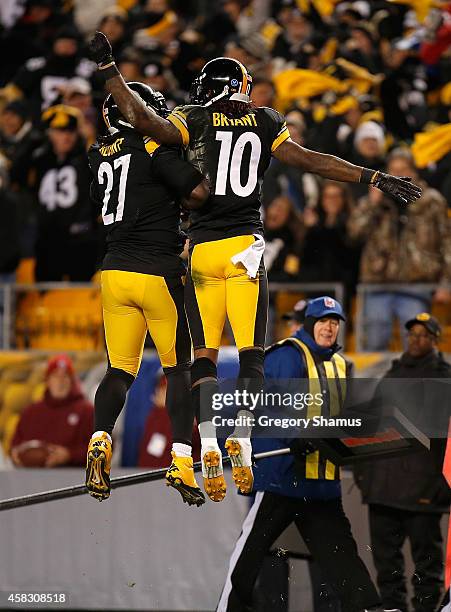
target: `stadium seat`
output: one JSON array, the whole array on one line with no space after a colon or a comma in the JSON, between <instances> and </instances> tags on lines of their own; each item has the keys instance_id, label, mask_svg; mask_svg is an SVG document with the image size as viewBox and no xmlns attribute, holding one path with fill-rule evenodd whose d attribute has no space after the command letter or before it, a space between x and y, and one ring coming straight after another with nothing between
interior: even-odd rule
<instances>
[{"instance_id":1,"label":"stadium seat","mask_svg":"<svg viewBox=\"0 0 451 612\"><path fill-rule=\"evenodd\" d=\"M53 290L40 294L36 292L29 293L19 301L16 327L17 343L19 347L52 350L98 350L103 348L103 331L100 293L97 287L88 288Z\"/></svg>"}]
</instances>

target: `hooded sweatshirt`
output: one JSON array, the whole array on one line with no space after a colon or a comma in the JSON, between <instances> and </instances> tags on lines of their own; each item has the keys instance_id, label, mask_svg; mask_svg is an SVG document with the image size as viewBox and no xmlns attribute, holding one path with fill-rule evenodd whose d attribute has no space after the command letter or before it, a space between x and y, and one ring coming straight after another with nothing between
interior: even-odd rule
<instances>
[{"instance_id":1,"label":"hooded sweatshirt","mask_svg":"<svg viewBox=\"0 0 451 612\"><path fill-rule=\"evenodd\" d=\"M84 466L86 459L86 450L92 433L93 421L93 406L84 397L77 382L74 381L71 391L67 397L60 400L53 398L47 389L42 401L31 404L23 411L12 442L12 448L27 441L36 440L66 447L70 453L70 459L67 466Z\"/></svg>"}]
</instances>

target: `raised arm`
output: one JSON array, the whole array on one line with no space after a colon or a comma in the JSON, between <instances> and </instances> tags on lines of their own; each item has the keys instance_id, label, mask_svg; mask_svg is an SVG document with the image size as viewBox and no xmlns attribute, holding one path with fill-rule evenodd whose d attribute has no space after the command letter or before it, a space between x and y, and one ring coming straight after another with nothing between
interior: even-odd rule
<instances>
[{"instance_id":1,"label":"raised arm","mask_svg":"<svg viewBox=\"0 0 451 612\"><path fill-rule=\"evenodd\" d=\"M406 204L411 203L421 196L421 189L411 182L410 178L393 176L377 171L357 166L335 156L316 152L302 147L288 138L274 150L273 155L282 162L329 179L347 182L359 182L373 185L396 199L399 203Z\"/></svg>"},{"instance_id":2,"label":"raised arm","mask_svg":"<svg viewBox=\"0 0 451 612\"><path fill-rule=\"evenodd\" d=\"M105 79L106 89L111 93L121 112L133 126L142 134L150 136L161 144L176 145L182 144L182 136L175 126L165 119L159 116L145 105L141 99L129 88L117 68L112 53L111 46L106 36L100 32L96 32L89 44L90 56L97 62L99 70Z\"/></svg>"}]
</instances>

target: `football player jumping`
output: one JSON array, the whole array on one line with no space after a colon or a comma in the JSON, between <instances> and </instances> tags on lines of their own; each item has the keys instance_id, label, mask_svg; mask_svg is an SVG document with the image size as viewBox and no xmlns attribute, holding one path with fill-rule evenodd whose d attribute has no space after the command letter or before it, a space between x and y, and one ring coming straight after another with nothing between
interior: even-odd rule
<instances>
[{"instance_id":1,"label":"football player jumping","mask_svg":"<svg viewBox=\"0 0 451 612\"><path fill-rule=\"evenodd\" d=\"M107 251L102 265L101 284L103 314L109 367L95 395L95 431L89 443L87 458L86 485L91 495L101 501L109 496L112 449L111 433L124 404L127 391L138 373L147 330L153 339L167 380L167 405L173 433L172 463L166 475L167 484L177 489L188 504L201 505L205 499L195 480L191 455L191 442L194 413L190 400L189 368L191 359L191 344L184 308L183 278L186 273L179 255L184 246L180 230L180 200L187 208L202 205L209 195L208 183L200 172L189 163L181 159L179 147L162 147L150 138L140 135L120 112L113 98L110 94L103 104L103 117L110 134L89 148L88 156L94 179L91 186L91 198L100 205L107 236ZM162 118L169 114L163 95L143 83L129 83L130 88L145 107Z\"/></svg>"},{"instance_id":2,"label":"football player jumping","mask_svg":"<svg viewBox=\"0 0 451 612\"><path fill-rule=\"evenodd\" d=\"M202 441L201 457L205 489L211 500L222 501L226 491L222 467L222 458L211 419L211 395L217 391L217 356L225 319L229 318L239 353L239 380L257 387L263 383L263 364L268 300L266 275L262 260L264 245L260 215L259 185L272 156L283 162L329 179L372 184L404 204L414 201L421 195L420 188L405 179L354 165L336 157L305 149L292 141L283 117L274 109L254 106L251 100L252 77L240 62L229 58L217 58L208 62L195 80L191 92L191 105L177 107L167 118L161 117L145 106L130 90L116 67L108 39L97 31L90 44L91 54L105 78L107 87L127 120L140 132L168 145L184 145L189 160L210 180L212 192L206 204L191 214L189 266L185 297L188 320L194 347L194 361L191 368L192 395ZM226 449L231 459L234 482L242 492L250 492L253 483L250 436L250 428L237 428L227 440ZM238 416L249 416L245 409Z\"/></svg>"}]
</instances>

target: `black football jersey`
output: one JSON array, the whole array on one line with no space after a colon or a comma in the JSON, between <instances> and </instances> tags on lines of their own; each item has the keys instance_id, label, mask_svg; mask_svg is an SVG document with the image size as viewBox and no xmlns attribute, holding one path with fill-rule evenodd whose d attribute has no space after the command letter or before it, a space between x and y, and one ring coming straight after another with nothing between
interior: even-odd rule
<instances>
[{"instance_id":1,"label":"black football jersey","mask_svg":"<svg viewBox=\"0 0 451 612\"><path fill-rule=\"evenodd\" d=\"M238 118L231 118L220 112L213 106L179 106L167 117L180 132L186 149L188 159L209 179L212 193L208 201L202 208L191 213L190 240L193 243L215 240L245 234L262 233L263 229L260 214L260 189L263 176L270 162L272 153L283 142L290 136L284 118L276 111L267 107L250 108L249 113Z\"/></svg>"},{"instance_id":2,"label":"black football jersey","mask_svg":"<svg viewBox=\"0 0 451 612\"><path fill-rule=\"evenodd\" d=\"M179 255L184 247L180 229L180 212L179 199L190 195L191 191L199 184L203 177L192 165L182 159L180 149L171 147L160 147L149 138L144 138L132 129L125 129L94 144L87 153L94 178L91 187L91 198L103 208L101 212L107 235L107 251L102 268L169 276L182 274L184 269Z\"/></svg>"},{"instance_id":3,"label":"black football jersey","mask_svg":"<svg viewBox=\"0 0 451 612\"><path fill-rule=\"evenodd\" d=\"M23 171L28 170L29 184L35 194L38 206L37 213L40 239L45 242L64 237L81 237L94 231L95 220L89 198L90 173L86 157L84 144L80 139L69 153L62 157L57 156L47 140L41 147L33 152L30 163L25 165Z\"/></svg>"}]
</instances>

